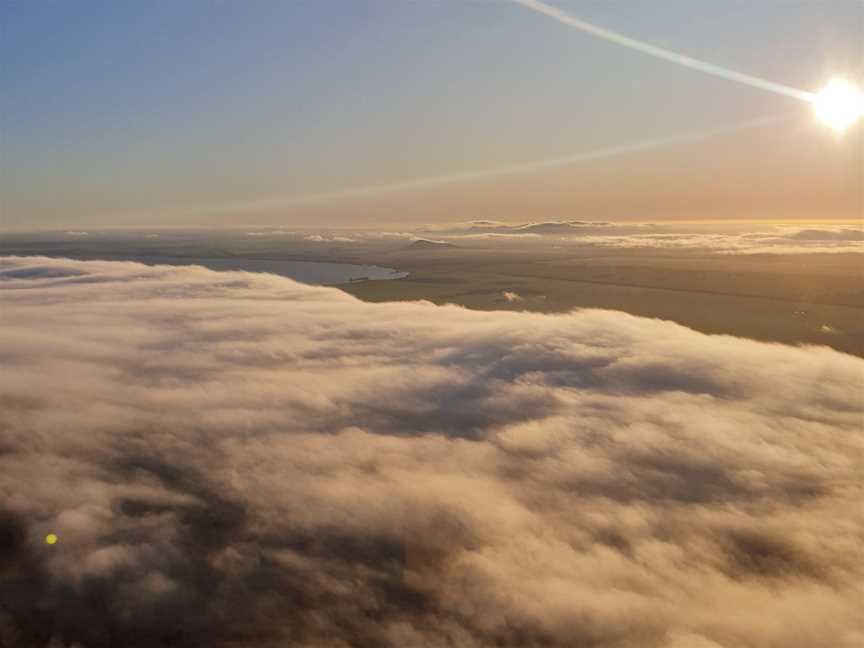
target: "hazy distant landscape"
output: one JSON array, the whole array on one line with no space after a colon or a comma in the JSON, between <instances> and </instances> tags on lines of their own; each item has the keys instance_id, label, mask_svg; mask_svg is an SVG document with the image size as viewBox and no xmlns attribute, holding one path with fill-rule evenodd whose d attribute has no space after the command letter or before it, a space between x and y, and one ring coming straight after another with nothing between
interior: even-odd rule
<instances>
[{"instance_id":1,"label":"hazy distant landscape","mask_svg":"<svg viewBox=\"0 0 864 648\"><path fill-rule=\"evenodd\" d=\"M7 236L0 244L0 253L176 264L198 264L209 268L269 272L309 282L331 284L366 301L428 300L439 304L450 303L481 310L522 310L555 314L578 308L608 308L646 317L670 320L709 334L727 334L781 343L822 345L864 356L864 230L855 224L803 227L799 225L714 225L614 226L599 224L574 226L548 224L523 227L521 235L505 234L500 225L399 233L369 231L289 232L280 230L204 232L200 231L131 233L104 231Z\"/></svg>"}]
</instances>

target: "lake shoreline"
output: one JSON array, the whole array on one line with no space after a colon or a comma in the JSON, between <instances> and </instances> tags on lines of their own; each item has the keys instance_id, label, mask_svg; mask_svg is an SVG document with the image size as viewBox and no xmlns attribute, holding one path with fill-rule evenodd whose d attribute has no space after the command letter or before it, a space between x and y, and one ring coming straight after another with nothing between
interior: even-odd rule
<instances>
[{"instance_id":1,"label":"lake shoreline","mask_svg":"<svg viewBox=\"0 0 864 648\"><path fill-rule=\"evenodd\" d=\"M192 257L142 254L135 255L44 254L16 256L40 256L50 258L65 258L82 261L109 261L141 263L145 265L200 266L216 271L230 271L253 272L273 274L307 284L336 287L341 285L362 283L369 281L390 281L405 278L409 273L392 268L369 264L313 260L307 258L301 259L271 258L256 258L225 256Z\"/></svg>"}]
</instances>

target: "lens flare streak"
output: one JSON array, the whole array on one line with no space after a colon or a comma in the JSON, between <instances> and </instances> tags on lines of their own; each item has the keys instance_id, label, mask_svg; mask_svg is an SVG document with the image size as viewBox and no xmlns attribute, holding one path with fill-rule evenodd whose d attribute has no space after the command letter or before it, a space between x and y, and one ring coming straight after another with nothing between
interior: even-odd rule
<instances>
[{"instance_id":1,"label":"lens flare streak","mask_svg":"<svg viewBox=\"0 0 864 648\"><path fill-rule=\"evenodd\" d=\"M187 213L219 213L235 211L263 210L324 203L410 191L435 188L440 186L530 173L642 152L664 147L694 143L720 136L762 127L789 119L788 113L768 116L711 129L686 132L578 153L572 155L507 166L496 167L462 173L427 177L401 182L358 187L335 191L208 206L181 210Z\"/></svg>"},{"instance_id":2,"label":"lens flare streak","mask_svg":"<svg viewBox=\"0 0 864 648\"><path fill-rule=\"evenodd\" d=\"M511 0L517 4L546 16L583 32L643 53L712 75L775 93L804 101L812 102L816 95L812 93L766 80L761 78L746 74L640 41L576 18L558 8L536 0Z\"/></svg>"}]
</instances>

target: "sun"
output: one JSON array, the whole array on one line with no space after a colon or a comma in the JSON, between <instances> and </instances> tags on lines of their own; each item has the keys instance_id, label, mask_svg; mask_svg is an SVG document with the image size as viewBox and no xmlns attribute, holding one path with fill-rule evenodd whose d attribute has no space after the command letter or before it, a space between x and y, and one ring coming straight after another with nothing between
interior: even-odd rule
<instances>
[{"instance_id":1,"label":"sun","mask_svg":"<svg viewBox=\"0 0 864 648\"><path fill-rule=\"evenodd\" d=\"M813 101L817 117L821 121L837 131L843 131L864 116L864 95L858 87L847 81L840 79L833 79L816 95Z\"/></svg>"}]
</instances>

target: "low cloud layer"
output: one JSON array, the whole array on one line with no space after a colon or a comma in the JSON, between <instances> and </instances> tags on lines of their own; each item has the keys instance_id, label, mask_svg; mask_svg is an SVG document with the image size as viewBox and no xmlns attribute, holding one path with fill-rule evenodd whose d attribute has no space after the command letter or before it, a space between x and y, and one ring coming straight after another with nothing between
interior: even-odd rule
<instances>
[{"instance_id":1,"label":"low cloud layer","mask_svg":"<svg viewBox=\"0 0 864 648\"><path fill-rule=\"evenodd\" d=\"M864 229L841 227L815 229L809 228L781 227L770 231L733 233L669 233L617 235L586 236L580 241L587 244L623 248L703 249L726 254L796 254L819 253L864 253Z\"/></svg>"},{"instance_id":2,"label":"low cloud layer","mask_svg":"<svg viewBox=\"0 0 864 648\"><path fill-rule=\"evenodd\" d=\"M862 645L862 386L864 361L823 347L794 348L697 333L674 324L595 309L557 316L510 312L483 313L422 303L366 304L334 289L311 287L270 275L120 263L6 257L0 261L0 357L0 645L13 647L292 646L565 646L573 648L849 648Z\"/></svg>"},{"instance_id":3,"label":"low cloud layer","mask_svg":"<svg viewBox=\"0 0 864 648\"><path fill-rule=\"evenodd\" d=\"M864 252L864 228L848 226L826 226L814 227L749 225L738 231L717 231L709 225L616 223L597 221L558 221L511 225L490 221L477 221L443 231L444 235L457 239L513 239L525 243L532 242L565 241L571 245L647 249L701 250L724 254L790 254Z\"/></svg>"},{"instance_id":4,"label":"low cloud layer","mask_svg":"<svg viewBox=\"0 0 864 648\"><path fill-rule=\"evenodd\" d=\"M420 228L416 233L360 231L339 234L332 232L303 233L280 230L271 230L245 233L249 237L280 237L298 241L327 243L360 244L389 241L395 244L405 239L427 238L458 244L463 241L473 245L479 242L514 247L540 246L593 247L646 250L652 249L732 255L764 254L864 253L864 230L858 225L772 225L756 222L735 225L703 223L646 223L568 220L510 224L494 221L472 221L451 225Z\"/></svg>"}]
</instances>

